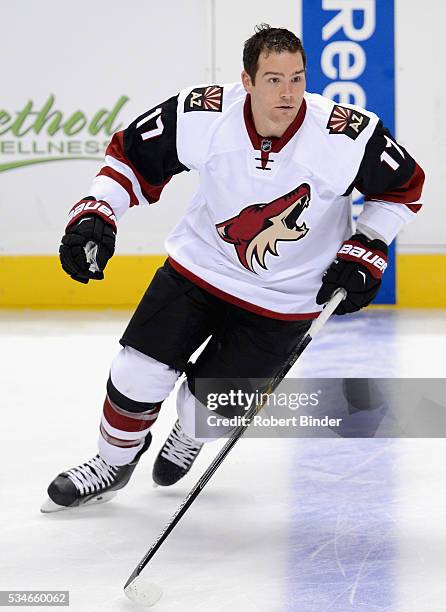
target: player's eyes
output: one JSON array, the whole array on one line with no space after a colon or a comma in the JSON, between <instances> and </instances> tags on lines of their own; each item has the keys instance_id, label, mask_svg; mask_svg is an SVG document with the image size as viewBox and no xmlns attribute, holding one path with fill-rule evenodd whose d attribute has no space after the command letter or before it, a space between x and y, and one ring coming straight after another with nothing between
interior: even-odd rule
<instances>
[{"instance_id":1,"label":"player's eyes","mask_svg":"<svg viewBox=\"0 0 446 612\"><path fill-rule=\"evenodd\" d=\"M267 81L273 84L276 84L280 82L280 79L277 77L270 77ZM292 82L295 83L297 83L301 81L302 79L303 78L299 75L292 78Z\"/></svg>"}]
</instances>

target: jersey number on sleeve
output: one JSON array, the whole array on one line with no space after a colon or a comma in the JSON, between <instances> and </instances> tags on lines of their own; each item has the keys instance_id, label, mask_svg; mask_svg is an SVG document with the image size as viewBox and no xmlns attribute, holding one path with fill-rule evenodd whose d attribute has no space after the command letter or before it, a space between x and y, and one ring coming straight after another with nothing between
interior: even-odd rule
<instances>
[{"instance_id":1,"label":"jersey number on sleeve","mask_svg":"<svg viewBox=\"0 0 446 612\"><path fill-rule=\"evenodd\" d=\"M152 119L156 118L156 126L140 134L143 141L156 137L162 134L164 130L164 126L161 118L162 108L157 108L151 113L146 117L141 120L136 124L136 128L138 128Z\"/></svg>"},{"instance_id":2,"label":"jersey number on sleeve","mask_svg":"<svg viewBox=\"0 0 446 612\"><path fill-rule=\"evenodd\" d=\"M395 172L400 166L400 165L387 151L383 151L380 157L380 160L385 163ZM405 156L403 150L392 140L386 135L384 135L386 142L386 149L394 147L404 160Z\"/></svg>"}]
</instances>

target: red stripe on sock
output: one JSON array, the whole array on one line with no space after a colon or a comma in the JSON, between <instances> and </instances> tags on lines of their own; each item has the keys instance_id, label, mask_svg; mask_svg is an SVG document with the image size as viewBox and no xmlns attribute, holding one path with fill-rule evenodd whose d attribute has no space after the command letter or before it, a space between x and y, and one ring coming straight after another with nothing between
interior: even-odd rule
<instances>
[{"instance_id":1,"label":"red stripe on sock","mask_svg":"<svg viewBox=\"0 0 446 612\"><path fill-rule=\"evenodd\" d=\"M155 421L161 407L161 403L149 413L144 413L141 417L149 415L156 417L152 420L148 420L145 418L138 418L137 414L128 417L116 411L106 396L104 403L103 412L105 418L110 425L116 429L127 432L138 432L146 429L151 426Z\"/></svg>"}]
</instances>

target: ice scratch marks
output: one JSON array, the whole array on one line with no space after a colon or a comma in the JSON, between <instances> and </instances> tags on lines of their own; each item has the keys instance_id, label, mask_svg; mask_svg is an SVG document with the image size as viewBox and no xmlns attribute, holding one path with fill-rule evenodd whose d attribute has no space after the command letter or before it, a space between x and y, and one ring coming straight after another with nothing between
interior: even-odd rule
<instances>
[{"instance_id":1,"label":"ice scratch marks","mask_svg":"<svg viewBox=\"0 0 446 612\"><path fill-rule=\"evenodd\" d=\"M348 439L342 440L299 440L296 455L297 472L294 483L295 491L292 518L292 544L289 562L296 577L291 598L299 612L372 612L391 610L394 597L396 546L392 467L394 459L394 445L387 440Z\"/></svg>"}]
</instances>

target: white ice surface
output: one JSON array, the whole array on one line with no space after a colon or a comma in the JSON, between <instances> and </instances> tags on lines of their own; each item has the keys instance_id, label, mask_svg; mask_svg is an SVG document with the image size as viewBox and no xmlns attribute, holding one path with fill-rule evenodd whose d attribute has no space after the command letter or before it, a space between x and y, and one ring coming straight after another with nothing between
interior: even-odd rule
<instances>
[{"instance_id":1,"label":"white ice surface","mask_svg":"<svg viewBox=\"0 0 446 612\"><path fill-rule=\"evenodd\" d=\"M446 498L444 440L340 440L324 441L282 439L246 439L239 443L143 574L163 588L164 596L154 609L159 611L304 612L364 612L386 610L397 612L438 612L446 610L446 590L444 579ZM219 442L207 446L186 478L172 489L151 488L151 465L175 418L172 397L165 403L154 433L155 440L128 485L111 503L43 516L39 511L48 484L56 474L95 455L99 419L110 360L118 348L117 341L128 319L129 313L23 312L0 313L0 357L2 434L0 449L0 489L2 496L0 530L0 590L70 589L71 611L127 611L139 609L124 597L122 588L129 574L218 450ZM295 367L296 376L417 377L445 377L446 312L440 311L378 311L332 319Z\"/></svg>"}]
</instances>

